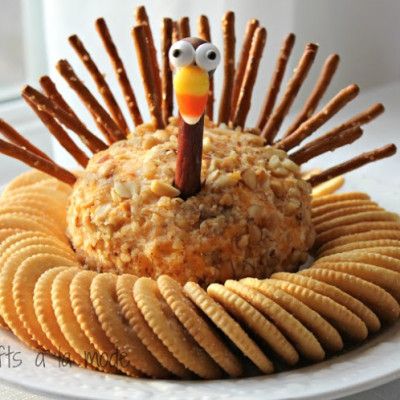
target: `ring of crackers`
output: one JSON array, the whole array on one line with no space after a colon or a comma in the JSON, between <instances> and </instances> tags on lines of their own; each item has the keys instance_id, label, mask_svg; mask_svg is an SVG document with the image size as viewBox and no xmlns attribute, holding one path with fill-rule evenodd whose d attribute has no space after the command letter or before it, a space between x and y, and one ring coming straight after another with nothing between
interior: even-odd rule
<instances>
[{"instance_id":1,"label":"ring of crackers","mask_svg":"<svg viewBox=\"0 0 400 400\"><path fill-rule=\"evenodd\" d=\"M81 328L85 334L105 363L110 365L118 369L122 372L129 376L138 377L137 371L127 362L123 362L120 358L118 350L115 345L111 342L102 328L100 323L97 318L93 305L90 298L90 287L94 278L97 274L93 271L81 271L72 278L70 289L70 297L72 309Z\"/></svg>"},{"instance_id":2,"label":"ring of crackers","mask_svg":"<svg viewBox=\"0 0 400 400\"><path fill-rule=\"evenodd\" d=\"M370 332L377 332L383 324L395 322L400 316L399 296L400 282L400 224L397 216L382 209L364 193L352 193L320 195L313 198L312 216L317 232L318 257L310 267L297 273L276 273L269 279L245 278L239 282L230 280L223 284L211 284L206 291L196 284L188 282L183 287L169 276L160 276L157 281L127 274L119 276L82 270L64 232L69 187L41 173L32 172L11 183L0 199L0 326L7 327L28 346L68 359L80 366L110 373L122 373L134 377L142 377L191 379L196 376L205 379L242 376L247 372L246 357L263 373L269 373L285 364L289 367L301 360L320 361L328 354L340 351L343 347L342 335L356 341L364 340Z\"/></svg>"},{"instance_id":3,"label":"ring of crackers","mask_svg":"<svg viewBox=\"0 0 400 400\"><path fill-rule=\"evenodd\" d=\"M156 280L161 294L179 320L194 339L227 374L232 377L238 377L242 375L243 368L237 358L227 347L216 331L201 315L196 309L191 301L185 296L181 285L171 278L163 274Z\"/></svg>"},{"instance_id":4,"label":"ring of crackers","mask_svg":"<svg viewBox=\"0 0 400 400\"><path fill-rule=\"evenodd\" d=\"M130 327L128 323L122 316L117 298L116 288L117 276L109 273L98 274L93 280L90 290L90 296L94 308L98 318L104 331L120 352L132 366L143 374L152 377L168 377L169 373L147 349Z\"/></svg>"},{"instance_id":5,"label":"ring of crackers","mask_svg":"<svg viewBox=\"0 0 400 400\"><path fill-rule=\"evenodd\" d=\"M118 276L116 287L118 299L122 313L139 338L147 348L160 363L166 369L178 377L187 379L194 377L189 370L172 355L168 349L148 325L136 303L133 294L133 288L137 278L137 276L126 274Z\"/></svg>"},{"instance_id":6,"label":"ring of crackers","mask_svg":"<svg viewBox=\"0 0 400 400\"><path fill-rule=\"evenodd\" d=\"M257 345L240 326L224 309L222 306L215 301L197 284L193 282L189 282L184 285L184 292L211 320L242 352L247 357L264 373L269 373L273 372L273 365Z\"/></svg>"},{"instance_id":7,"label":"ring of crackers","mask_svg":"<svg viewBox=\"0 0 400 400\"><path fill-rule=\"evenodd\" d=\"M207 289L207 293L215 300L219 303L232 315L242 322L242 325L247 326L249 330L253 332L267 344L273 352L277 354L283 361L290 365L296 365L299 359L299 355L290 342L285 338L277 327L271 323L255 308L245 300L221 284L210 284Z\"/></svg>"},{"instance_id":8,"label":"ring of crackers","mask_svg":"<svg viewBox=\"0 0 400 400\"><path fill-rule=\"evenodd\" d=\"M222 372L215 362L211 358L194 340L175 316L161 295L156 282L149 278L142 277L137 280L133 289L135 301L146 321L153 331L176 358L189 369L202 378L214 379L222 376Z\"/></svg>"}]
</instances>

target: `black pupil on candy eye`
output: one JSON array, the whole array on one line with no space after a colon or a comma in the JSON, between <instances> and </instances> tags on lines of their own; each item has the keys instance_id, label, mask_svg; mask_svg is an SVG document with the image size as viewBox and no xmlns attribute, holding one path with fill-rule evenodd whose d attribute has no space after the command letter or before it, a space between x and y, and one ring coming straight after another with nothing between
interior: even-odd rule
<instances>
[{"instance_id":1,"label":"black pupil on candy eye","mask_svg":"<svg viewBox=\"0 0 400 400\"><path fill-rule=\"evenodd\" d=\"M216 58L216 53L214 51L210 51L207 55L207 58L211 60L215 60Z\"/></svg>"},{"instance_id":2,"label":"black pupil on candy eye","mask_svg":"<svg viewBox=\"0 0 400 400\"><path fill-rule=\"evenodd\" d=\"M172 54L174 58L175 57L176 58L180 56L181 54L181 50L177 49L175 49Z\"/></svg>"}]
</instances>

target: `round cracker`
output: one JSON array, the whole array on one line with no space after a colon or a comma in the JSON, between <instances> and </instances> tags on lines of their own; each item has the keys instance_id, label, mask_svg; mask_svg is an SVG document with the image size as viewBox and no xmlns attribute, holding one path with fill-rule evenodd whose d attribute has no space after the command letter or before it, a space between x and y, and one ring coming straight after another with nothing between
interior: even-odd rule
<instances>
[{"instance_id":1,"label":"round cracker","mask_svg":"<svg viewBox=\"0 0 400 400\"><path fill-rule=\"evenodd\" d=\"M36 220L30 216L21 214L4 214L0 216L0 229L9 228L21 230L26 231L37 231L48 234L50 237L56 235L49 229L44 225L39 222L41 221Z\"/></svg>"},{"instance_id":2,"label":"round cracker","mask_svg":"<svg viewBox=\"0 0 400 400\"><path fill-rule=\"evenodd\" d=\"M69 292L71 282L75 275L79 273L81 269L75 268L69 268L69 269L59 273L52 282L51 292L52 304L57 321L62 332L65 338L73 349L85 360L84 366L91 366L101 371L112 373L116 372L115 368L104 362L94 347L81 329L73 311L71 304Z\"/></svg>"},{"instance_id":3,"label":"round cracker","mask_svg":"<svg viewBox=\"0 0 400 400\"><path fill-rule=\"evenodd\" d=\"M340 351L343 347L343 341L338 331L327 321L319 314L295 297L280 289L267 284L267 280L261 280L253 278L246 278L239 281L247 286L254 288L277 303L283 308L297 319L314 334L317 339L326 350L334 352Z\"/></svg>"},{"instance_id":4,"label":"round cracker","mask_svg":"<svg viewBox=\"0 0 400 400\"><path fill-rule=\"evenodd\" d=\"M312 218L313 224L316 226L334 219L347 216L366 212L375 211L383 211L383 209L376 205L373 204L369 205L351 207L347 207L343 208L327 213Z\"/></svg>"},{"instance_id":5,"label":"round cracker","mask_svg":"<svg viewBox=\"0 0 400 400\"><path fill-rule=\"evenodd\" d=\"M193 378L193 374L169 352L167 348L149 326L140 311L133 296L133 288L135 283L138 278L133 275L126 274L118 276L116 287L118 300L123 315L135 332L141 341L159 362L165 368L173 374L181 378L188 379Z\"/></svg>"},{"instance_id":6,"label":"round cracker","mask_svg":"<svg viewBox=\"0 0 400 400\"><path fill-rule=\"evenodd\" d=\"M365 305L357 299L336 287L302 275L280 272L272 275L272 278L283 280L305 287L314 291L315 292L330 298L348 309L360 318L366 325L369 331L374 332L378 331L380 329L381 325L379 320L375 313Z\"/></svg>"},{"instance_id":7,"label":"round cracker","mask_svg":"<svg viewBox=\"0 0 400 400\"><path fill-rule=\"evenodd\" d=\"M334 194L323 196L317 198L313 198L311 204L313 208L332 203L335 203L340 201L357 200L370 200L370 198L366 193L358 192L345 192L347 193Z\"/></svg>"},{"instance_id":8,"label":"round cracker","mask_svg":"<svg viewBox=\"0 0 400 400\"><path fill-rule=\"evenodd\" d=\"M51 193L55 195L59 195L65 198L69 196L72 190L72 186L71 186L54 178L51 177L37 182L30 185L24 186L19 187L9 191L3 193L2 199L7 198L16 194L27 192L47 193Z\"/></svg>"},{"instance_id":9,"label":"round cracker","mask_svg":"<svg viewBox=\"0 0 400 400\"><path fill-rule=\"evenodd\" d=\"M227 347L212 326L203 318L190 300L186 297L180 284L170 277L162 274L157 280L158 287L161 294L176 316L194 339L227 374L232 377L238 377L243 374L243 370L239 360L232 353Z\"/></svg>"},{"instance_id":10,"label":"round cracker","mask_svg":"<svg viewBox=\"0 0 400 400\"><path fill-rule=\"evenodd\" d=\"M375 230L369 231L353 234L346 235L326 243L319 249L319 253L322 253L332 248L352 243L364 241L376 240L383 239L400 240L400 230L385 230Z\"/></svg>"},{"instance_id":11,"label":"round cracker","mask_svg":"<svg viewBox=\"0 0 400 400\"><path fill-rule=\"evenodd\" d=\"M22 231L17 234L10 237L0 245L0 272L2 267L2 265L9 256L15 252L28 246L35 245L47 245L59 248L61 250L64 252L66 257L69 258L76 259L75 254L71 248L63 242L62 242L57 238L40 232L28 231Z\"/></svg>"},{"instance_id":12,"label":"round cracker","mask_svg":"<svg viewBox=\"0 0 400 400\"><path fill-rule=\"evenodd\" d=\"M400 223L395 222L391 221L369 221L365 222L360 222L348 225L341 226L332 228L317 235L315 242L317 246L321 246L326 243L334 240L342 236L365 232L373 230L400 230Z\"/></svg>"},{"instance_id":13,"label":"round cracker","mask_svg":"<svg viewBox=\"0 0 400 400\"><path fill-rule=\"evenodd\" d=\"M26 246L12 253L4 262L0 275L0 308L2 316L9 327L18 338L27 345L36 349L40 348L37 342L32 337L18 317L13 297L11 294L15 273L20 265L32 256L44 253L45 254L55 254L63 257L67 257L64 251L52 246L46 245L32 245L30 246Z\"/></svg>"},{"instance_id":14,"label":"round cracker","mask_svg":"<svg viewBox=\"0 0 400 400\"><path fill-rule=\"evenodd\" d=\"M368 206L375 206L379 207L377 203L370 200L346 200L342 201L339 201L318 206L313 206L311 212L312 214L312 218L317 218L321 216L326 215L333 212L344 209L349 208Z\"/></svg>"},{"instance_id":15,"label":"round cracker","mask_svg":"<svg viewBox=\"0 0 400 400\"><path fill-rule=\"evenodd\" d=\"M369 211L367 212L362 212L350 214L351 215L340 216L336 218L332 218L319 224L314 223L315 229L318 234L325 232L338 227L352 225L361 222L375 222L379 221L381 222L386 221L399 222L399 217L397 214L386 211Z\"/></svg>"},{"instance_id":16,"label":"round cracker","mask_svg":"<svg viewBox=\"0 0 400 400\"><path fill-rule=\"evenodd\" d=\"M44 180L50 178L50 176L40 171L35 169L30 170L25 172L19 175L6 185L3 191L3 195L8 193L16 189L23 187L29 186Z\"/></svg>"},{"instance_id":17,"label":"round cracker","mask_svg":"<svg viewBox=\"0 0 400 400\"><path fill-rule=\"evenodd\" d=\"M28 205L13 204L1 202L0 205L0 215L7 214L25 214L30 215L35 218L49 218L49 217L44 210L40 210L27 206ZM50 217L52 223L56 223L57 222Z\"/></svg>"},{"instance_id":18,"label":"round cracker","mask_svg":"<svg viewBox=\"0 0 400 400\"><path fill-rule=\"evenodd\" d=\"M393 259L400 260L400 247L396 246L396 247L391 246L389 247L384 246L386 247L374 247L366 249L362 249L358 251L363 252L371 252L393 258Z\"/></svg>"},{"instance_id":19,"label":"round cracker","mask_svg":"<svg viewBox=\"0 0 400 400\"><path fill-rule=\"evenodd\" d=\"M0 244L9 237L21 231L20 229L7 228L3 228L1 229L0 230ZM1 252L0 255L1 257Z\"/></svg>"},{"instance_id":20,"label":"round cracker","mask_svg":"<svg viewBox=\"0 0 400 400\"><path fill-rule=\"evenodd\" d=\"M299 356L296 350L275 325L270 322L255 308L248 302L226 287L220 284L212 284L207 287L207 292L210 296L224 307L231 315L244 324L244 326L253 332L267 344L269 348L281 358L287 365L295 365L299 360Z\"/></svg>"},{"instance_id":21,"label":"round cracker","mask_svg":"<svg viewBox=\"0 0 400 400\"><path fill-rule=\"evenodd\" d=\"M111 342L103 330L93 307L90 297L90 286L97 273L93 271L81 271L73 277L70 286L70 297L72 309L82 330L93 345L104 363L108 364L118 369L122 372L129 376L135 377L139 377L138 371L131 366L129 362L121 359L119 352L115 345Z\"/></svg>"},{"instance_id":22,"label":"round cracker","mask_svg":"<svg viewBox=\"0 0 400 400\"><path fill-rule=\"evenodd\" d=\"M47 198L51 199L51 203L58 202L66 205L68 201L68 194L63 191L54 190L53 188L49 187L38 187L35 185L31 185L29 186L16 189L2 196L2 201L6 199L6 201L17 198L25 198L28 196L32 196L33 198L38 195L47 197Z\"/></svg>"},{"instance_id":23,"label":"round cracker","mask_svg":"<svg viewBox=\"0 0 400 400\"><path fill-rule=\"evenodd\" d=\"M378 240L370 240L366 241L354 242L342 245L328 249L319 253L319 258L335 254L340 253L357 250L368 250L375 247L381 248L388 247L396 247L400 248L400 240L384 239L380 239Z\"/></svg>"},{"instance_id":24,"label":"round cracker","mask_svg":"<svg viewBox=\"0 0 400 400\"><path fill-rule=\"evenodd\" d=\"M132 329L127 321L123 318L120 306L118 302L116 290L117 276L111 273L103 273L97 275L92 282L90 290L90 297L97 316L105 333L111 341L125 358L134 368L151 377L158 378L165 378L171 375L147 349L140 340Z\"/></svg>"},{"instance_id":25,"label":"round cracker","mask_svg":"<svg viewBox=\"0 0 400 400\"><path fill-rule=\"evenodd\" d=\"M175 316L160 294L156 282L149 278L141 277L135 282L133 293L137 305L148 324L153 331L176 358L184 365L200 377L208 379L218 378L222 376L222 371L203 349L199 347Z\"/></svg>"},{"instance_id":26,"label":"round cracker","mask_svg":"<svg viewBox=\"0 0 400 400\"><path fill-rule=\"evenodd\" d=\"M0 218L3 216L19 216L25 219L28 218L35 221L45 227L52 235L57 237L62 241L68 243L68 239L67 238L64 229L55 221L48 218L43 218L42 216L29 213L29 209L28 212L12 212L8 213L0 214Z\"/></svg>"},{"instance_id":27,"label":"round cracker","mask_svg":"<svg viewBox=\"0 0 400 400\"><path fill-rule=\"evenodd\" d=\"M399 317L400 311L400 307L396 300L390 294L380 287L372 283L365 280L349 274L333 270L312 268L300 271L299 274L308 276L318 280L335 286L366 304L378 315L380 319L386 322L394 322Z\"/></svg>"},{"instance_id":28,"label":"round cracker","mask_svg":"<svg viewBox=\"0 0 400 400\"><path fill-rule=\"evenodd\" d=\"M281 331L296 347L300 354L309 359L315 361L322 361L325 357L325 353L315 336L297 319L278 304L255 289L245 285L240 282L232 280L227 280L224 285L231 290L254 306L259 311L274 323Z\"/></svg>"},{"instance_id":29,"label":"round cracker","mask_svg":"<svg viewBox=\"0 0 400 400\"><path fill-rule=\"evenodd\" d=\"M380 254L372 252L368 249L367 251L359 250L355 250L342 253L329 255L318 259L314 264L318 265L319 263L328 262L357 262L376 266L388 269L389 270L400 273L400 260L395 258Z\"/></svg>"},{"instance_id":30,"label":"round cracker","mask_svg":"<svg viewBox=\"0 0 400 400\"><path fill-rule=\"evenodd\" d=\"M226 312L222 306L215 301L197 284L193 282L187 282L183 288L185 293L202 312L204 312L217 327L234 343L236 347L260 369L264 373L273 373L273 365L257 345L231 316Z\"/></svg>"},{"instance_id":31,"label":"round cracker","mask_svg":"<svg viewBox=\"0 0 400 400\"><path fill-rule=\"evenodd\" d=\"M55 267L64 266L76 266L76 263L72 260L53 253L42 253L30 257L20 264L14 274L12 289L12 295L18 317L23 324L25 328L39 345L54 355L58 355L58 350L46 336L37 320L34 309L33 302L34 287L41 274L47 270Z\"/></svg>"},{"instance_id":32,"label":"round cracker","mask_svg":"<svg viewBox=\"0 0 400 400\"><path fill-rule=\"evenodd\" d=\"M363 263L348 261L350 262L319 262L310 267L315 268L329 269L346 273L356 276L373 283L381 287L390 293L398 301L400 298L400 273L383 268Z\"/></svg>"},{"instance_id":33,"label":"round cracker","mask_svg":"<svg viewBox=\"0 0 400 400\"><path fill-rule=\"evenodd\" d=\"M275 287L277 287L291 294L298 299L327 319L340 331L346 334L351 339L357 341L363 341L368 335L368 331L364 322L357 316L349 310L331 299L312 290L292 283L275 279L269 279L267 283Z\"/></svg>"},{"instance_id":34,"label":"round cracker","mask_svg":"<svg viewBox=\"0 0 400 400\"><path fill-rule=\"evenodd\" d=\"M66 223L67 201L63 202L55 201L52 198L38 194L33 195L29 195L25 196L24 195L16 196L12 197L1 202L2 206L8 206L13 205L23 207L27 207L36 210L41 213L44 213L52 218L55 222L61 226L65 227Z\"/></svg>"},{"instance_id":35,"label":"round cracker","mask_svg":"<svg viewBox=\"0 0 400 400\"><path fill-rule=\"evenodd\" d=\"M345 178L342 176L338 176L334 178L333 178L314 187L311 194L312 198L316 198L324 196L329 195L336 192L338 190L343 186L345 182Z\"/></svg>"},{"instance_id":36,"label":"round cracker","mask_svg":"<svg viewBox=\"0 0 400 400\"><path fill-rule=\"evenodd\" d=\"M58 274L68 269L70 267L55 267L44 272L37 281L34 289L33 304L36 317L44 333L58 351L58 354L64 358L68 359L81 366L85 366L85 361L71 346L64 336L59 326L52 306L51 291L52 283Z\"/></svg>"}]
</instances>

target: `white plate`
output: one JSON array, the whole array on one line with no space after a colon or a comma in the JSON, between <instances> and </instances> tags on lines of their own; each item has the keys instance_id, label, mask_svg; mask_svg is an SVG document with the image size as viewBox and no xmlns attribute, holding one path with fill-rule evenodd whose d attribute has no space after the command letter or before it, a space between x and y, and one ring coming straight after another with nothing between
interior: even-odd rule
<instances>
[{"instance_id":1,"label":"white plate","mask_svg":"<svg viewBox=\"0 0 400 400\"><path fill-rule=\"evenodd\" d=\"M31 391L78 399L114 400L135 399L185 399L247 399L252 398L273 400L278 399L331 399L369 389L400 377L400 322L369 341L364 345L348 353L309 367L273 375L247 379L201 382L155 381L115 376L87 370L72 366L60 367L59 362L50 356L44 356L45 367L42 363L44 357L24 347L11 333L0 331L0 344L10 347L11 351L20 352L14 359L22 359L22 364L16 368L8 367L6 357L2 354L1 361L0 378L12 384L25 387ZM4 347L0 350L4 354Z\"/></svg>"}]
</instances>

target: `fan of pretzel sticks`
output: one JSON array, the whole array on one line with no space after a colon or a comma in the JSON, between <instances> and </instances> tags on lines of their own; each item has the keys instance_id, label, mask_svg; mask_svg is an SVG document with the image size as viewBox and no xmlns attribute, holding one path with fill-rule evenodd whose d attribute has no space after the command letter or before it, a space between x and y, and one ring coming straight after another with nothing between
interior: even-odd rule
<instances>
[{"instance_id":1,"label":"fan of pretzel sticks","mask_svg":"<svg viewBox=\"0 0 400 400\"><path fill-rule=\"evenodd\" d=\"M291 32L283 41L258 119L254 127L245 130L264 137L267 145L273 145L288 152L291 159L300 165L324 153L352 143L363 135L361 126L380 115L384 110L383 104L375 104L315 139L302 145L303 141L317 131L360 92L358 86L353 84L344 88L318 110L318 106L334 75L339 63L339 56L333 53L326 60L312 90L302 108L286 131L279 136L282 124L311 68L319 47L313 43L308 43L279 99L282 83L295 40L295 35ZM68 40L91 76L103 101L103 105L76 74L67 60L60 60L55 67L91 114L102 138L90 131L65 100L49 76L40 77L41 91L29 86L23 87L22 96L50 132L83 168L88 164L89 157L68 134L73 131L91 154L104 150L112 143L125 139L132 130L104 76L77 35L73 35ZM251 106L252 95L267 37L267 30L255 19L248 20L239 57L235 58L235 14L229 10L222 19L224 74L216 124L245 129L247 117ZM131 32L151 118L157 130L165 127L174 111L172 76L168 58L168 51L172 43L191 34L189 19L184 17L177 21L167 18L163 18L160 38L161 60L158 60L155 42L145 8L141 6L135 10L136 23ZM0 131L9 142L0 139L0 152L14 158L72 185L76 179L75 174L61 167L4 121L0 119ZM137 126L144 122L126 69L104 19L100 18L95 21L95 28L108 55L127 106L132 125ZM369 163L393 155L396 151L396 145L391 144L362 154L307 178L312 187ZM209 19L201 14L197 24L197 36L211 42ZM206 113L210 120L214 121L214 85L211 77L209 98Z\"/></svg>"}]
</instances>

